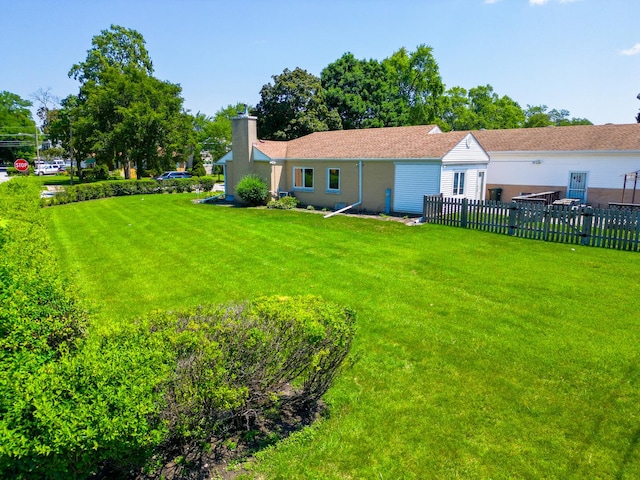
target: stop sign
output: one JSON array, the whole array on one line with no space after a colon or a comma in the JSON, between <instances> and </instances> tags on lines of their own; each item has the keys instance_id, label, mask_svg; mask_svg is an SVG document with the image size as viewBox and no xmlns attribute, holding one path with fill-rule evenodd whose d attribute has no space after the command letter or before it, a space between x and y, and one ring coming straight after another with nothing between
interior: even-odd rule
<instances>
[{"instance_id":1,"label":"stop sign","mask_svg":"<svg viewBox=\"0 0 640 480\"><path fill-rule=\"evenodd\" d=\"M22 159L18 159L14 162L14 166L18 171L23 172L27 171L29 167L29 163L26 160Z\"/></svg>"}]
</instances>

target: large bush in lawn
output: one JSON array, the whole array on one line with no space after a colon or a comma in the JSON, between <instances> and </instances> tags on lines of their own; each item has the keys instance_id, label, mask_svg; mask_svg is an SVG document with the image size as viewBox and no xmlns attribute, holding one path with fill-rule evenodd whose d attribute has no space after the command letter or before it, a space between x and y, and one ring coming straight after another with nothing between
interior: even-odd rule
<instances>
[{"instance_id":1,"label":"large bush in lawn","mask_svg":"<svg viewBox=\"0 0 640 480\"><path fill-rule=\"evenodd\" d=\"M242 200L252 206L265 205L268 197L268 187L266 182L257 174L249 174L241 179L236 186L236 192Z\"/></svg>"},{"instance_id":2,"label":"large bush in lawn","mask_svg":"<svg viewBox=\"0 0 640 480\"><path fill-rule=\"evenodd\" d=\"M190 311L157 314L147 320L151 331L163 336L167 350L165 355L172 360L175 369L164 391L165 405L162 416L170 431L159 454L167 461L184 452L187 447L209 442L214 456L227 440L242 432L255 443L269 443L285 434L282 428L293 415L295 424L318 408L318 403L340 370L349 351L355 331L355 313L348 308L343 308L313 296L294 297L266 297L241 305L200 307Z\"/></svg>"}]
</instances>

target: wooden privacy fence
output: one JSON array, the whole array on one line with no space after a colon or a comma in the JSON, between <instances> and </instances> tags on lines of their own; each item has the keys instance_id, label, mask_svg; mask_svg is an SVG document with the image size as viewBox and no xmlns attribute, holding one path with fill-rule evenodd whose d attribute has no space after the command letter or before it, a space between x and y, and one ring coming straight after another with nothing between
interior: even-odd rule
<instances>
[{"instance_id":1,"label":"wooden privacy fence","mask_svg":"<svg viewBox=\"0 0 640 480\"><path fill-rule=\"evenodd\" d=\"M547 205L536 203L521 202L477 201L465 199L445 198L440 195L424 196L423 222L454 226L510 235L520 237L562 243L569 243L636 251L640 250L640 211L636 209L598 209L586 206Z\"/></svg>"}]
</instances>

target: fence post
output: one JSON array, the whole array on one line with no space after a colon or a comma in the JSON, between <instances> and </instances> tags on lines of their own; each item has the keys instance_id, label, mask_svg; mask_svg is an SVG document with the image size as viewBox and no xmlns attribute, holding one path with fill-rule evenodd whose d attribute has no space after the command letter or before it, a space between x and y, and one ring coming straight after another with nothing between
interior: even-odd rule
<instances>
[{"instance_id":1,"label":"fence post","mask_svg":"<svg viewBox=\"0 0 640 480\"><path fill-rule=\"evenodd\" d=\"M509 216L508 235L514 235L516 230L518 210L518 206L516 202L511 202L509 209Z\"/></svg>"},{"instance_id":2,"label":"fence post","mask_svg":"<svg viewBox=\"0 0 640 480\"><path fill-rule=\"evenodd\" d=\"M593 219L593 207L586 207L583 213L583 219L584 217L583 225L581 233L581 244L588 246L590 242L590 238L592 233Z\"/></svg>"},{"instance_id":3,"label":"fence post","mask_svg":"<svg viewBox=\"0 0 640 480\"><path fill-rule=\"evenodd\" d=\"M550 228L552 220L552 208L554 207L548 205L543 208L543 240L548 242Z\"/></svg>"},{"instance_id":4,"label":"fence post","mask_svg":"<svg viewBox=\"0 0 640 480\"><path fill-rule=\"evenodd\" d=\"M428 221L427 213L428 205L428 199L427 195L423 195L423 213L421 221L421 223L427 223Z\"/></svg>"},{"instance_id":5,"label":"fence post","mask_svg":"<svg viewBox=\"0 0 640 480\"><path fill-rule=\"evenodd\" d=\"M461 212L461 219L460 219L462 228L467 228L468 208L468 201L467 197L462 199Z\"/></svg>"}]
</instances>

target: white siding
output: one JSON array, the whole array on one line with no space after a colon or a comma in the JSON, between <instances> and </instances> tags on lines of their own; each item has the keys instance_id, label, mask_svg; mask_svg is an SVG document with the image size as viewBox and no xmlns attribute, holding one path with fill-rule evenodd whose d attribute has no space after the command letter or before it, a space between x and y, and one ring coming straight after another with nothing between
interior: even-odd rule
<instances>
[{"instance_id":1,"label":"white siding","mask_svg":"<svg viewBox=\"0 0 640 480\"><path fill-rule=\"evenodd\" d=\"M458 198L467 198L473 200L479 200L483 199L484 188L486 185L486 173L485 174L485 185L480 189L478 184L479 172L486 172L489 156L480 145L472 134L469 134L460 142L443 158L442 177L440 190L445 197L453 197L454 176L455 172L465 172L465 178L463 195L454 195Z\"/></svg>"},{"instance_id":2,"label":"white siding","mask_svg":"<svg viewBox=\"0 0 640 480\"><path fill-rule=\"evenodd\" d=\"M441 193L446 197L467 198L471 200L482 200L484 191L486 187L486 173L484 177L485 181L481 188L478 184L480 172L486 172L486 168L485 164L475 165L451 165L443 166L442 173L442 177L440 189ZM465 178L463 195L453 195L454 177L455 172L465 172Z\"/></svg>"},{"instance_id":3,"label":"white siding","mask_svg":"<svg viewBox=\"0 0 640 480\"><path fill-rule=\"evenodd\" d=\"M623 174L640 169L640 155L636 156L614 152L544 152L540 153L530 152L492 152L486 180L491 184L545 186L553 185L564 186L568 185L570 172L588 172L588 188L609 188L622 189Z\"/></svg>"},{"instance_id":4,"label":"white siding","mask_svg":"<svg viewBox=\"0 0 640 480\"><path fill-rule=\"evenodd\" d=\"M480 145L472 134L469 134L444 156L442 161L444 165L460 163L464 163L485 164L489 162L489 156Z\"/></svg>"},{"instance_id":5,"label":"white siding","mask_svg":"<svg viewBox=\"0 0 640 480\"><path fill-rule=\"evenodd\" d=\"M395 163L395 169L393 207L394 212L409 213L422 213L424 195L440 194L440 171L441 167L440 163L434 162L429 163Z\"/></svg>"}]
</instances>

